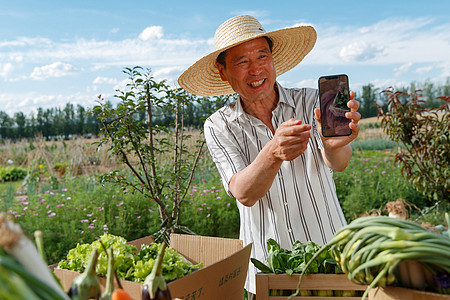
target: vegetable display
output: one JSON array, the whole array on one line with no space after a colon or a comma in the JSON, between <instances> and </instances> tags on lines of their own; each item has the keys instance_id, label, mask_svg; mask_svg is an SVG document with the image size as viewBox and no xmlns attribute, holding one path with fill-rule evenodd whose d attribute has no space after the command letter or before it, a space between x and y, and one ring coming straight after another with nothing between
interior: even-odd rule
<instances>
[{"instance_id":1,"label":"vegetable display","mask_svg":"<svg viewBox=\"0 0 450 300\"><path fill-rule=\"evenodd\" d=\"M268 252L267 265L260 261L254 258L251 258L252 263L263 273L274 273L279 274L284 273L291 275L294 273L300 273L305 269L306 265L317 252L322 248L312 241L308 241L307 243L295 242L292 246L292 250L282 249L274 239L268 239L267 244ZM332 255L330 251L323 251L319 257L310 264L305 272L313 274L319 273L326 274L335 274L342 273L342 271Z\"/></svg>"},{"instance_id":2,"label":"vegetable display","mask_svg":"<svg viewBox=\"0 0 450 300\"><path fill-rule=\"evenodd\" d=\"M423 289L444 294L450 294L449 282L450 274L450 238L446 235L434 233L415 223L400 219L383 216L369 216L359 218L339 230L330 242L322 247L307 263L300 276L297 291L293 296L298 295L302 278L308 271L310 266L326 252L330 251L334 258L351 281L358 284L369 285L361 298L366 298L370 289L376 286L401 286L416 289Z\"/></svg>"},{"instance_id":3,"label":"vegetable display","mask_svg":"<svg viewBox=\"0 0 450 300\"><path fill-rule=\"evenodd\" d=\"M182 277L202 267L202 264L194 265L185 258L164 243L153 243L149 245L143 245L138 253L136 247L128 244L124 238L106 234L91 244L79 244L69 252L68 257L60 262L61 266L70 267L81 273L74 278L67 293L63 289L59 281L50 269L45 261L41 231L35 233L36 245L23 234L20 226L0 213L0 299L5 300L25 299L30 300L85 300L89 299L112 300L131 300L130 295L122 288L118 273L124 277L131 278L144 283L144 290L148 290L152 300L172 299L166 281L171 281ZM106 287L102 295L98 277L99 273L107 275ZM117 288L114 282L114 278L117 282Z\"/></svg>"},{"instance_id":4,"label":"vegetable display","mask_svg":"<svg viewBox=\"0 0 450 300\"><path fill-rule=\"evenodd\" d=\"M108 260L108 268L107 273L105 290L103 294L101 295L100 300L111 300L114 290L114 274L115 270L114 259L114 251L112 247L108 249L107 248Z\"/></svg>"},{"instance_id":5,"label":"vegetable display","mask_svg":"<svg viewBox=\"0 0 450 300\"><path fill-rule=\"evenodd\" d=\"M84 272L91 252L94 248L99 252L96 272L99 277L106 277L108 266L108 258L104 248L114 248L114 260L116 272L119 279L143 283L145 279L151 272L159 251L163 243L154 243L146 245L142 245L141 249L138 253L136 247L127 243L127 241L122 237L109 234L104 234L97 240L89 244L79 244L74 248L69 251L67 257L59 262L58 268L80 272ZM194 265L170 247L167 247L162 268L164 279L168 282L181 278L192 272L201 268L203 264Z\"/></svg>"},{"instance_id":6,"label":"vegetable display","mask_svg":"<svg viewBox=\"0 0 450 300\"><path fill-rule=\"evenodd\" d=\"M165 242L160 249L155 263L150 274L146 278L143 285L142 292L142 300L168 300L172 299L171 295L164 278L162 275L162 266L164 258L165 251L167 246Z\"/></svg>"},{"instance_id":7,"label":"vegetable display","mask_svg":"<svg viewBox=\"0 0 450 300\"><path fill-rule=\"evenodd\" d=\"M97 249L94 249L91 254L88 264L84 272L75 278L73 281L68 294L73 300L79 300L98 299L100 295L100 285L98 279L96 275L96 268L98 256L98 252Z\"/></svg>"},{"instance_id":8,"label":"vegetable display","mask_svg":"<svg viewBox=\"0 0 450 300\"><path fill-rule=\"evenodd\" d=\"M305 272L305 274L343 274L339 264L335 260L330 250L322 251L319 256L308 265L307 265L318 251L322 248L312 241L305 243L297 241L292 244L292 250L281 248L277 242L273 239L268 239L267 242L268 255L266 264L252 257L250 262L263 273L287 274L290 276L295 273ZM301 296L315 296L324 297L341 296L348 297L357 296L360 291L348 290L302 290L299 292ZM292 294L293 291L287 290L270 290L270 296L286 296Z\"/></svg>"}]
</instances>

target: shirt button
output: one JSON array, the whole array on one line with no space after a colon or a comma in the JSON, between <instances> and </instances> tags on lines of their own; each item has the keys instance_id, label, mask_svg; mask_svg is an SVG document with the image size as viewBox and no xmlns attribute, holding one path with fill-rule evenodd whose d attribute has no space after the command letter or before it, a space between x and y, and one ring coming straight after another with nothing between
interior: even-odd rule
<instances>
[{"instance_id":1,"label":"shirt button","mask_svg":"<svg viewBox=\"0 0 450 300\"><path fill-rule=\"evenodd\" d=\"M286 202L284 202L284 205L287 206L289 204Z\"/></svg>"},{"instance_id":2,"label":"shirt button","mask_svg":"<svg viewBox=\"0 0 450 300\"><path fill-rule=\"evenodd\" d=\"M290 234L292 231L292 229L289 228L288 231Z\"/></svg>"}]
</instances>

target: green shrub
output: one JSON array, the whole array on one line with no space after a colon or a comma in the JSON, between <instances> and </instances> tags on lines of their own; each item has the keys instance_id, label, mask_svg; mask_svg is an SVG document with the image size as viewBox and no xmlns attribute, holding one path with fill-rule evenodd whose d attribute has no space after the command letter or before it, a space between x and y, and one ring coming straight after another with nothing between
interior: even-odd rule
<instances>
[{"instance_id":1,"label":"green shrub","mask_svg":"<svg viewBox=\"0 0 450 300\"><path fill-rule=\"evenodd\" d=\"M393 149L399 146L398 145L398 144L390 140L386 139L369 139L365 140L357 140L352 142L351 144L353 149L361 151L366 150L378 150Z\"/></svg>"},{"instance_id":2,"label":"green shrub","mask_svg":"<svg viewBox=\"0 0 450 300\"><path fill-rule=\"evenodd\" d=\"M27 174L27 172L24 168L15 166L11 166L7 167L4 167L0 168L0 181L4 182L11 181L16 181L24 179Z\"/></svg>"}]
</instances>

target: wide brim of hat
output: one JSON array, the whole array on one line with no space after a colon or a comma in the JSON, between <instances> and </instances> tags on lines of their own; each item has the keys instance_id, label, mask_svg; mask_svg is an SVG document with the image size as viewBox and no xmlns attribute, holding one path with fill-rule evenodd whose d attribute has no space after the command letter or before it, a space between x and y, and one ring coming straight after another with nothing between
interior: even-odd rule
<instances>
[{"instance_id":1,"label":"wide brim of hat","mask_svg":"<svg viewBox=\"0 0 450 300\"><path fill-rule=\"evenodd\" d=\"M287 28L261 34L217 50L201 58L179 76L178 83L183 89L192 94L205 97L231 94L235 93L229 83L221 79L218 69L215 65L217 57L220 53L235 46L258 37L267 36L273 41L273 46L272 55L277 76L278 76L297 66L312 49L316 41L317 35L313 27L309 26L301 26L297 27Z\"/></svg>"}]
</instances>

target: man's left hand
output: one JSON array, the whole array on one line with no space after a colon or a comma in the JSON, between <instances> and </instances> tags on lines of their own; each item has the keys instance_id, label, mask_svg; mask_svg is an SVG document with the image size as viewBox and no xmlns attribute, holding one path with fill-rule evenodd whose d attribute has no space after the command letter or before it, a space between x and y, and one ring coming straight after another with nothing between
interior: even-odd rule
<instances>
[{"instance_id":1,"label":"man's left hand","mask_svg":"<svg viewBox=\"0 0 450 300\"><path fill-rule=\"evenodd\" d=\"M346 112L345 116L352 121L348 124L352 132L349 136L323 137L322 135L321 128L321 122L320 118L321 114L318 108L314 110L314 114L319 126L318 129L322 140L324 144L325 149L335 149L347 145L357 137L359 133L360 127L358 123L361 117L360 113L356 111L359 109L359 102L354 99L355 95L353 91L350 91L350 99L347 103L348 108L350 108L350 112Z\"/></svg>"}]
</instances>

